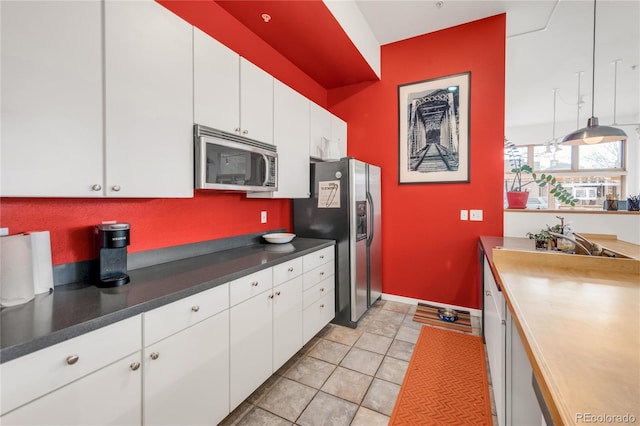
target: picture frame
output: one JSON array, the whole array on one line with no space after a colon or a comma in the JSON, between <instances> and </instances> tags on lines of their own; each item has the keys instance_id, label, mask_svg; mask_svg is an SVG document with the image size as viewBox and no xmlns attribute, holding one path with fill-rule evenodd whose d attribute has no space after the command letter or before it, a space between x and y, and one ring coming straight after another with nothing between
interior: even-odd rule
<instances>
[{"instance_id":1,"label":"picture frame","mask_svg":"<svg viewBox=\"0 0 640 426\"><path fill-rule=\"evenodd\" d=\"M398 90L399 124L399 184L438 183L470 183L470 146L469 141L470 101L470 72L463 73L399 85Z\"/></svg>"}]
</instances>

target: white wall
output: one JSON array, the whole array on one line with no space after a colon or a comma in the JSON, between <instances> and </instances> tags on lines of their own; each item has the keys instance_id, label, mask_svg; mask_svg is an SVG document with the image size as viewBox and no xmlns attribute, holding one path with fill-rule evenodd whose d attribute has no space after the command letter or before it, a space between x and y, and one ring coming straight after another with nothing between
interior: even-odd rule
<instances>
[{"instance_id":1,"label":"white wall","mask_svg":"<svg viewBox=\"0 0 640 426\"><path fill-rule=\"evenodd\" d=\"M607 212L572 213L568 211L553 211L549 212L539 211L529 211L516 212L504 211L504 236L513 237L526 237L526 232L535 232L547 227L546 225L552 226L561 223L556 216L564 217L564 224L571 223L575 232L591 234L608 234L617 235L618 239L640 245L640 214L630 214Z\"/></svg>"},{"instance_id":2,"label":"white wall","mask_svg":"<svg viewBox=\"0 0 640 426\"><path fill-rule=\"evenodd\" d=\"M326 6L333 15L372 69L380 79L381 74L380 53L380 45L357 5L354 0L323 0Z\"/></svg>"}]
</instances>

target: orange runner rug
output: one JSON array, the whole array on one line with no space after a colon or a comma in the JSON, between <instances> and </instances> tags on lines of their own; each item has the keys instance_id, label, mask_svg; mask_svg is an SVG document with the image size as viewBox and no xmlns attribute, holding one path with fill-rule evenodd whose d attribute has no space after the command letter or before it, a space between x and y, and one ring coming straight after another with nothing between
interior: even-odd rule
<instances>
[{"instance_id":1,"label":"orange runner rug","mask_svg":"<svg viewBox=\"0 0 640 426\"><path fill-rule=\"evenodd\" d=\"M390 420L389 425L492 425L491 407L483 342L481 337L427 326L423 326L411 359Z\"/></svg>"}]
</instances>

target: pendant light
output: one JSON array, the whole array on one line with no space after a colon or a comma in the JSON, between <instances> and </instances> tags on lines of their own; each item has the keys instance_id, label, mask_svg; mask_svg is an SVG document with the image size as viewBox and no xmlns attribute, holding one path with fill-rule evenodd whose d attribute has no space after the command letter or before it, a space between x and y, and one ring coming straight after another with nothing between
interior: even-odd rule
<instances>
[{"instance_id":1,"label":"pendant light","mask_svg":"<svg viewBox=\"0 0 640 426\"><path fill-rule=\"evenodd\" d=\"M618 141L627 139L626 133L622 130L618 128L607 126L600 126L594 112L595 96L595 50L596 28L596 0L594 0L593 25L592 71L592 112L591 116L588 120L586 127L576 130L563 138L563 143L567 144L576 145L585 143L588 144L596 144L602 142Z\"/></svg>"}]
</instances>

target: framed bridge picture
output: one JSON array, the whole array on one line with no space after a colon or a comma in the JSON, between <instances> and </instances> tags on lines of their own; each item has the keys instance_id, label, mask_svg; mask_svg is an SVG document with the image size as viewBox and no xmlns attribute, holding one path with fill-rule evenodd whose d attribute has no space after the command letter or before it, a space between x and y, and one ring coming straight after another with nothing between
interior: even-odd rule
<instances>
[{"instance_id":1,"label":"framed bridge picture","mask_svg":"<svg viewBox=\"0 0 640 426\"><path fill-rule=\"evenodd\" d=\"M469 152L470 86L470 71L465 73L400 85L398 87L399 119L399 184L425 183L469 182L470 157Z\"/></svg>"}]
</instances>

